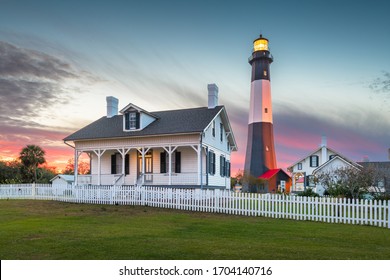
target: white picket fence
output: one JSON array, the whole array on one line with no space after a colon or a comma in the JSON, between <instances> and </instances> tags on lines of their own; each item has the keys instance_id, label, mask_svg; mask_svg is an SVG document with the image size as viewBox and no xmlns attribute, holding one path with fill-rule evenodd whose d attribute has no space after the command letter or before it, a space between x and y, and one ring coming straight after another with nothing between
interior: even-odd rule
<instances>
[{"instance_id":1,"label":"white picket fence","mask_svg":"<svg viewBox=\"0 0 390 280\"><path fill-rule=\"evenodd\" d=\"M221 190L181 189L164 187L110 186L57 186L37 184L24 184L22 185L0 185L0 199L28 199L53 200L76 203L105 204L130 205L137 205L195 211L222 213L237 215L256 216L301 220L320 221L320 222L370 225L390 228L390 201L329 198L317 198L270 194L235 193L227 190Z\"/></svg>"}]
</instances>

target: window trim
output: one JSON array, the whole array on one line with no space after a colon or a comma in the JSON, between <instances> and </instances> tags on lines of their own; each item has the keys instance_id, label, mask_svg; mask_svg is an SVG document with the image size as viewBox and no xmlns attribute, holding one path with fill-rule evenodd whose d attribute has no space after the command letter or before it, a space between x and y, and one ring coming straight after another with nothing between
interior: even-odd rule
<instances>
[{"instance_id":1,"label":"window trim","mask_svg":"<svg viewBox=\"0 0 390 280\"><path fill-rule=\"evenodd\" d=\"M141 113L136 111L129 111L124 114L124 131L134 131L141 130L140 126L141 118ZM135 120L134 118L135 115Z\"/></svg>"},{"instance_id":2,"label":"window trim","mask_svg":"<svg viewBox=\"0 0 390 280\"><path fill-rule=\"evenodd\" d=\"M315 155L311 155L313 156L310 156L310 167L318 167L319 165L319 156ZM314 161L315 158L315 163Z\"/></svg>"}]
</instances>

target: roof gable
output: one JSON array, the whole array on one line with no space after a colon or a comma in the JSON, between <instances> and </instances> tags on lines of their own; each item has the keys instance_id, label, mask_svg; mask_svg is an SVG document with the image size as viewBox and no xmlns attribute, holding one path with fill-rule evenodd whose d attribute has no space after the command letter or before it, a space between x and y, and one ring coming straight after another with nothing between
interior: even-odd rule
<instances>
[{"instance_id":1,"label":"roof gable","mask_svg":"<svg viewBox=\"0 0 390 280\"><path fill-rule=\"evenodd\" d=\"M159 117L155 115L154 114L147 111L131 103L130 103L126 106L121 110L120 109L120 113L124 114L129 111L132 111L132 109L140 113L143 113L153 117L153 118L157 119Z\"/></svg>"},{"instance_id":2,"label":"roof gable","mask_svg":"<svg viewBox=\"0 0 390 280\"><path fill-rule=\"evenodd\" d=\"M316 154L317 153L321 151L322 147L320 147L318 148L304 157L295 162L291 165L287 167L288 172L289 171L292 170L293 167L299 163L307 159L311 156ZM335 154L341 158L342 158L351 163L355 162L351 160L346 157L333 149L328 147L326 147L327 151L327 154L329 154L329 151ZM327 163L328 161L324 162Z\"/></svg>"},{"instance_id":3,"label":"roof gable","mask_svg":"<svg viewBox=\"0 0 390 280\"><path fill-rule=\"evenodd\" d=\"M283 172L286 176L290 177L283 169L279 168L280 169L271 169L267 171L263 174L258 177L258 178L268 180L272 178L278 174L279 172Z\"/></svg>"},{"instance_id":4,"label":"roof gable","mask_svg":"<svg viewBox=\"0 0 390 280\"><path fill-rule=\"evenodd\" d=\"M230 143L230 144L232 151L237 151L238 149L237 145L233 132L226 110L224 106L222 106L221 109L209 123L205 128L204 131L205 131L211 126L213 121L219 116L220 116L226 135L227 139Z\"/></svg>"},{"instance_id":5,"label":"roof gable","mask_svg":"<svg viewBox=\"0 0 390 280\"><path fill-rule=\"evenodd\" d=\"M339 161L347 166L349 166L358 169L362 167L362 166L358 164L351 161L349 161L342 157L337 155L320 166L313 170L313 174L317 173L324 169L325 169L338 161Z\"/></svg>"},{"instance_id":6,"label":"roof gable","mask_svg":"<svg viewBox=\"0 0 390 280\"><path fill-rule=\"evenodd\" d=\"M69 183L75 182L74 181L74 175L69 175L59 174L57 175L50 180L51 182L58 178L60 178L68 182Z\"/></svg>"}]
</instances>

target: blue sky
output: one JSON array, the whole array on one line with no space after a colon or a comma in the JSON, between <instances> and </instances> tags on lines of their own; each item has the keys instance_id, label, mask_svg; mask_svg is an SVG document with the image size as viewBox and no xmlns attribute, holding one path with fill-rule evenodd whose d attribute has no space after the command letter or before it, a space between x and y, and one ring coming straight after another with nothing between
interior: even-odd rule
<instances>
[{"instance_id":1,"label":"blue sky","mask_svg":"<svg viewBox=\"0 0 390 280\"><path fill-rule=\"evenodd\" d=\"M105 114L105 96L112 95L119 98L121 108L131 102L149 111L203 106L207 105L207 83L216 83L220 90L220 104L226 105L240 150L234 157L234 169L243 168L246 141L251 69L248 60L252 50L252 42L262 32L269 40L274 62L271 66L271 74L276 150L279 166L285 167L318 147L323 133L328 137L328 145L353 160L360 161L367 155L372 161L387 161L390 144L390 18L388 14L390 6L386 1L247 1L108 1L0 1L0 159L12 158L24 145L34 142L47 149L49 160L59 166L72 156L72 150L61 142L63 137Z\"/></svg>"}]
</instances>

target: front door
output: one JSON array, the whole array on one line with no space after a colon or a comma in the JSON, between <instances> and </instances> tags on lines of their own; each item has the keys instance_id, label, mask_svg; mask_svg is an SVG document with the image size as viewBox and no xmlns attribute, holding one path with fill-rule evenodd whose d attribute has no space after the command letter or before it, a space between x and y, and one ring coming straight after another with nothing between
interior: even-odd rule
<instances>
[{"instance_id":1,"label":"front door","mask_svg":"<svg viewBox=\"0 0 390 280\"><path fill-rule=\"evenodd\" d=\"M150 150L146 153L145 158L145 171L144 178L145 182L152 182L153 180L153 174L152 176L153 170L153 165L152 150ZM139 176L142 172L142 156L139 152L138 157L138 174Z\"/></svg>"}]
</instances>

